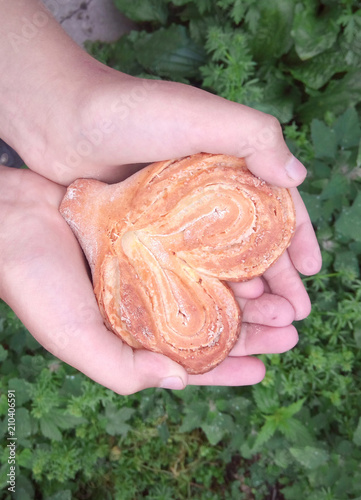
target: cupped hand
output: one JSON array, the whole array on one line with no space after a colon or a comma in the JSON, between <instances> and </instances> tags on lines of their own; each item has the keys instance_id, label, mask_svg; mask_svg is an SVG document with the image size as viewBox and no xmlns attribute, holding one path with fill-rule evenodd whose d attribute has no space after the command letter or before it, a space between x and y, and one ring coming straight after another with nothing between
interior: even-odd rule
<instances>
[{"instance_id":1,"label":"cupped hand","mask_svg":"<svg viewBox=\"0 0 361 500\"><path fill-rule=\"evenodd\" d=\"M244 385L257 383L263 378L265 371L263 363L250 355L262 353L277 353L290 349L297 341L297 332L290 324L294 318L294 310L286 300L271 293L262 293L263 283L257 281L233 286L243 311L244 321L239 341L228 358L212 372L198 376L188 376L181 366L164 356L143 350L134 351L105 328L94 296L86 262L75 237L57 210L66 189L26 169L21 171L0 167L1 186L0 191L0 225L1 229L0 244L0 297L7 302L36 339L48 350L62 360L76 368L97 382L121 394L130 394L149 387L184 388L187 384Z\"/></svg>"}]
</instances>

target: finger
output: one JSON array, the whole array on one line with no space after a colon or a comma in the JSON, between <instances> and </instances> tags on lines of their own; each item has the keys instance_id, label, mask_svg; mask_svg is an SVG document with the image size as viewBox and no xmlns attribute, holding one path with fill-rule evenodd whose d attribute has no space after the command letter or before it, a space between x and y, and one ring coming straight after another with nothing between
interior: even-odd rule
<instances>
[{"instance_id":1,"label":"finger","mask_svg":"<svg viewBox=\"0 0 361 500\"><path fill-rule=\"evenodd\" d=\"M181 366L163 355L144 350L134 350L109 331L101 324L93 324L86 328L82 324L76 329L73 324L62 332L61 344L58 343L55 349L53 344L53 353L62 360L71 365L98 383L122 395L129 395L150 387L159 387L178 390L183 389L187 383L187 374ZM72 338L71 349L66 344L68 338Z\"/></svg>"},{"instance_id":2,"label":"finger","mask_svg":"<svg viewBox=\"0 0 361 500\"><path fill-rule=\"evenodd\" d=\"M193 119L191 130L193 138L194 150L199 151L229 154L246 158L247 165L254 175L258 176L266 181L279 186L289 187L298 185L305 179L307 172L305 168L290 152L285 142L280 124L276 118L272 116L240 104L228 101L212 94L208 94L195 88L189 93L191 97L187 99L187 103L183 103L183 114L188 107Z\"/></svg>"},{"instance_id":3,"label":"finger","mask_svg":"<svg viewBox=\"0 0 361 500\"><path fill-rule=\"evenodd\" d=\"M189 375L188 384L192 385L228 386L243 386L256 384L262 381L265 375L265 366L259 359L247 356L238 358L234 357L228 357L218 366L209 372L201 375Z\"/></svg>"},{"instance_id":4,"label":"finger","mask_svg":"<svg viewBox=\"0 0 361 500\"><path fill-rule=\"evenodd\" d=\"M249 281L241 282L228 282L228 284L234 293L235 297L242 298L250 299L255 298L261 296L264 290L264 286L263 282L261 278L255 278Z\"/></svg>"},{"instance_id":5,"label":"finger","mask_svg":"<svg viewBox=\"0 0 361 500\"><path fill-rule=\"evenodd\" d=\"M295 188L291 190L296 212L296 231L289 248L289 255L296 269L301 273L305 275L312 275L317 273L320 271L322 264L322 259L320 250L314 230L306 208L300 195L297 189Z\"/></svg>"},{"instance_id":6,"label":"finger","mask_svg":"<svg viewBox=\"0 0 361 500\"><path fill-rule=\"evenodd\" d=\"M295 320L295 311L290 302L281 296L267 293L265 293L257 299L250 300L238 299L243 313L243 322L279 327L290 325Z\"/></svg>"},{"instance_id":7,"label":"finger","mask_svg":"<svg viewBox=\"0 0 361 500\"><path fill-rule=\"evenodd\" d=\"M285 352L293 348L298 343L298 334L296 328L292 325L277 328L250 323L243 323L240 338L230 353L230 356L242 356L258 354L272 354Z\"/></svg>"},{"instance_id":8,"label":"finger","mask_svg":"<svg viewBox=\"0 0 361 500\"><path fill-rule=\"evenodd\" d=\"M113 72L114 84L107 87L108 91L105 96L101 96L92 108L92 117L95 109L95 122L102 123L106 119L112 124L111 131L107 136L107 147L94 156L94 161L103 164L115 165L157 161L202 152L233 155L246 158L247 165L254 174L273 184L286 187L297 186L303 181L306 175L306 169L290 152L284 140L281 127L277 119L272 116L248 107L225 99L197 88L179 83L131 78L124 79L118 72ZM125 105L124 101L133 102L132 95L137 97L132 106ZM119 168L115 166L110 174L115 176Z\"/></svg>"},{"instance_id":9,"label":"finger","mask_svg":"<svg viewBox=\"0 0 361 500\"><path fill-rule=\"evenodd\" d=\"M309 297L305 289L301 279L298 273L294 267L287 252L285 252L265 273L263 277L267 280L267 284L271 292L287 299L293 307L295 312L295 320L303 319L309 315L311 309L311 305Z\"/></svg>"}]
</instances>

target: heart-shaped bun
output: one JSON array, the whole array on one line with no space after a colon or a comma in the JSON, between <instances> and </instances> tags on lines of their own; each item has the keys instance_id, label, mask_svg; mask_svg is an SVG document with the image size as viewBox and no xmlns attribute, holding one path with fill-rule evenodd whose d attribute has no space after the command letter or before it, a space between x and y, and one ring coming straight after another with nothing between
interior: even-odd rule
<instances>
[{"instance_id":1,"label":"heart-shaped bun","mask_svg":"<svg viewBox=\"0 0 361 500\"><path fill-rule=\"evenodd\" d=\"M138 172L122 183L110 185L95 180L79 179L69 186L60 208L61 213L76 235L90 264L95 294L106 326L133 348L143 348L164 354L184 366L189 373L203 373L212 369L225 359L237 340L241 327L241 312L238 304L225 281L243 281L262 275L288 247L295 228L295 212L291 196L287 189L271 186L250 173L243 159L222 155L198 154L182 159L155 163Z\"/></svg>"}]
</instances>

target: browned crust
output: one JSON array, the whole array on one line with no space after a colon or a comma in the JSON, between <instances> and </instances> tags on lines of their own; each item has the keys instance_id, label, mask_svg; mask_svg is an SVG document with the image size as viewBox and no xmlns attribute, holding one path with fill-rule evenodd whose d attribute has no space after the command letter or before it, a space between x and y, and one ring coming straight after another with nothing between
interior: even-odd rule
<instances>
[{"instance_id":1,"label":"browned crust","mask_svg":"<svg viewBox=\"0 0 361 500\"><path fill-rule=\"evenodd\" d=\"M167 355L184 366L189 373L203 373L217 366L228 354L237 340L241 327L241 312L232 292L224 281L243 281L261 275L273 264L289 245L295 226L295 211L289 190L270 185L252 175L242 159L224 155L197 154L186 158L152 164L120 184L109 185L93 180L77 180L69 188L59 209L77 236L91 267L95 294L106 326L133 348L144 348Z\"/></svg>"}]
</instances>

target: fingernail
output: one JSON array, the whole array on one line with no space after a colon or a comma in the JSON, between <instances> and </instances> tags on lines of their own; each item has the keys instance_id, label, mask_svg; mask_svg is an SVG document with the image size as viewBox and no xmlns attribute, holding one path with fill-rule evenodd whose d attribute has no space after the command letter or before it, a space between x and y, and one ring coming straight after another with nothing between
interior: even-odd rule
<instances>
[{"instance_id":1,"label":"fingernail","mask_svg":"<svg viewBox=\"0 0 361 500\"><path fill-rule=\"evenodd\" d=\"M288 162L285 167L287 174L292 180L301 182L302 181L303 181L307 174L307 171L303 164L295 157L293 155Z\"/></svg>"},{"instance_id":2,"label":"fingernail","mask_svg":"<svg viewBox=\"0 0 361 500\"><path fill-rule=\"evenodd\" d=\"M183 381L180 377L174 376L176 377L167 377L162 380L159 386L160 388L176 390L180 390L184 389L185 385Z\"/></svg>"}]
</instances>

